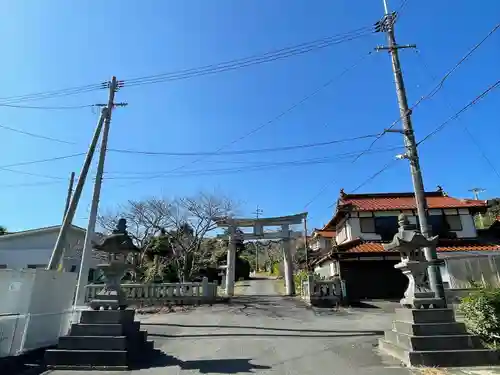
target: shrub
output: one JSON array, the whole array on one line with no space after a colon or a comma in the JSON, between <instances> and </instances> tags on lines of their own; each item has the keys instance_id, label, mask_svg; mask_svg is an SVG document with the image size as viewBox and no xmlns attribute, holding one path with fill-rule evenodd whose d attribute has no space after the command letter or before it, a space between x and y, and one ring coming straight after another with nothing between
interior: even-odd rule
<instances>
[{"instance_id":1,"label":"shrub","mask_svg":"<svg viewBox=\"0 0 500 375\"><path fill-rule=\"evenodd\" d=\"M459 312L463 314L465 319L465 323L469 331L474 334L480 336L486 345L496 347L500 340L500 289L488 287L483 287L478 290L473 292L466 297L462 298L459 308Z\"/></svg>"},{"instance_id":2,"label":"shrub","mask_svg":"<svg viewBox=\"0 0 500 375\"><path fill-rule=\"evenodd\" d=\"M301 270L294 274L294 282L296 289L297 294L301 294L302 290L302 281L306 279L307 279L308 273L306 270Z\"/></svg>"}]
</instances>

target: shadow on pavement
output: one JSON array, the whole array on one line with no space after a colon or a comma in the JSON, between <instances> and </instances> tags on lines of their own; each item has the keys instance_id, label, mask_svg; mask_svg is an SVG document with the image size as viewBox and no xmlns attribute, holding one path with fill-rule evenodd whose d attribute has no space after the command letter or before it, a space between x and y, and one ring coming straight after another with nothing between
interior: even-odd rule
<instances>
[{"instance_id":1,"label":"shadow on pavement","mask_svg":"<svg viewBox=\"0 0 500 375\"><path fill-rule=\"evenodd\" d=\"M250 373L254 372L254 370L264 370L272 368L268 366L257 365L250 363L251 359L245 358L223 359L210 359L190 360L184 361L178 358L166 354L159 350L155 350L155 355L151 362L147 366L141 367L142 369L149 368L155 368L171 366L178 366L183 370L197 370L201 373L206 374L210 373L223 374Z\"/></svg>"},{"instance_id":2,"label":"shadow on pavement","mask_svg":"<svg viewBox=\"0 0 500 375\"><path fill-rule=\"evenodd\" d=\"M245 326L237 325L239 326L225 325L185 325L181 324L159 323L141 323L142 326L165 326L183 328L211 328L218 329L222 328L237 329L250 329L261 330L276 331L291 332L314 333L325 333L323 334L334 333L346 335L349 334L362 334L360 335L372 334L374 335L383 334L383 331L363 331L355 330L357 331L347 330L308 330L302 329L280 328L261 327L253 326ZM307 336L310 337L315 337L313 336Z\"/></svg>"},{"instance_id":3,"label":"shadow on pavement","mask_svg":"<svg viewBox=\"0 0 500 375\"><path fill-rule=\"evenodd\" d=\"M261 333L216 333L194 334L181 334L173 335L154 333L148 332L148 336L154 337L173 338L205 338L228 337L270 337L283 338L287 337L302 338L335 338L369 336L378 336L383 335L383 331L367 331L365 332L350 333L324 334L283 334Z\"/></svg>"}]
</instances>

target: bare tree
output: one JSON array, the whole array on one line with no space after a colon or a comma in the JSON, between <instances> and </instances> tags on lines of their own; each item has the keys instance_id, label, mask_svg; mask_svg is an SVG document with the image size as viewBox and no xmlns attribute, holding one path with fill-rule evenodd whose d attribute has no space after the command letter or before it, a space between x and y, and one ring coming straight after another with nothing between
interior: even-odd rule
<instances>
[{"instance_id":1,"label":"bare tree","mask_svg":"<svg viewBox=\"0 0 500 375\"><path fill-rule=\"evenodd\" d=\"M98 220L99 224L104 230L109 231L114 228L119 218L126 218L129 232L135 243L142 251L142 255L136 264L143 264L144 256L155 235L162 229L170 244L172 252L170 261L175 261L180 280L188 279L197 269L201 260L210 255L202 253L206 247L201 246L206 234L217 228L213 218L228 216L234 212L234 203L228 198L211 194L200 193L192 197L185 197L168 200L154 197L138 201L129 201L114 212L99 216Z\"/></svg>"}]
</instances>

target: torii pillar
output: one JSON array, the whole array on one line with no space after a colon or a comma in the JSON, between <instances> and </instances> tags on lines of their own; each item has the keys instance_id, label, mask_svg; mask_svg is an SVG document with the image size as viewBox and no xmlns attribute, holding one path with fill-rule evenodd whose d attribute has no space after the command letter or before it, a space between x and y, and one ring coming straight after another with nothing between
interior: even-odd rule
<instances>
[{"instance_id":1,"label":"torii pillar","mask_svg":"<svg viewBox=\"0 0 500 375\"><path fill-rule=\"evenodd\" d=\"M229 229L229 247L227 256L226 293L229 297L234 296L235 272L236 250L236 236L240 236L244 240L264 240L281 239L283 242L283 255L285 275L286 291L286 295L291 296L295 294L295 290L293 274L293 264L291 252L291 237L290 225L299 224L307 218L307 213L301 213L299 214L279 217L243 219L245 218L213 218L218 227L225 227ZM264 226L281 226L281 231L275 232L264 232ZM253 227L253 233L238 233L237 227Z\"/></svg>"}]
</instances>

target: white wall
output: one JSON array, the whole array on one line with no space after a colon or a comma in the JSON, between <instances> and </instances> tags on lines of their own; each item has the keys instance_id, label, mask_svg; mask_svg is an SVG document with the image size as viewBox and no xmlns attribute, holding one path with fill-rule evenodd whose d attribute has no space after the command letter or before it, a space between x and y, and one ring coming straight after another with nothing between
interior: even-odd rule
<instances>
[{"instance_id":1,"label":"white wall","mask_svg":"<svg viewBox=\"0 0 500 375\"><path fill-rule=\"evenodd\" d=\"M76 284L76 273L42 270L0 270L0 327L2 338L0 342L0 357L18 355L24 352L56 344L60 336L67 334L73 313L72 307Z\"/></svg>"},{"instance_id":2,"label":"white wall","mask_svg":"<svg viewBox=\"0 0 500 375\"><path fill-rule=\"evenodd\" d=\"M333 272L334 268L333 261L329 260L329 261L324 262L320 265L322 266L317 266L313 271L323 277L328 277L333 276Z\"/></svg>"}]
</instances>

